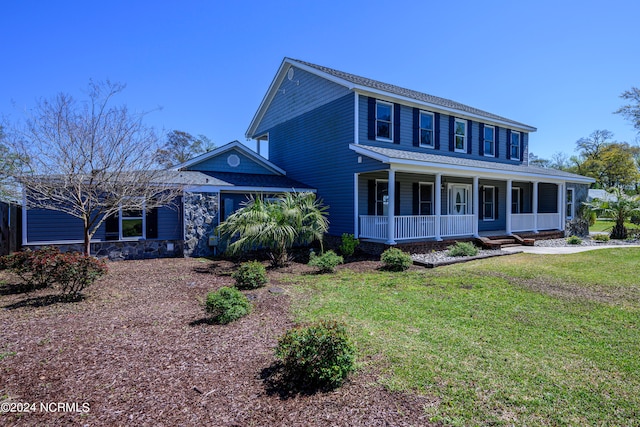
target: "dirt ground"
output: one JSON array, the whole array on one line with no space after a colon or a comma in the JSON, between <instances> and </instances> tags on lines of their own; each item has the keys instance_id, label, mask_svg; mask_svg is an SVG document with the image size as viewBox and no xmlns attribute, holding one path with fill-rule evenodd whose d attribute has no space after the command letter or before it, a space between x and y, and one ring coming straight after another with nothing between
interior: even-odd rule
<instances>
[{"instance_id":1,"label":"dirt ground","mask_svg":"<svg viewBox=\"0 0 640 427\"><path fill-rule=\"evenodd\" d=\"M429 426L422 408L433 403L428 397L389 392L378 383L376 374L367 363L340 388L334 391L309 393L285 389L278 384L273 353L278 337L293 324L289 309L288 284L279 280L284 275L310 268L300 264L270 274L270 284L263 288L246 293L255 305L250 315L228 325L218 325L207 322L201 303L207 292L233 283L231 262L188 259L164 259L109 263L109 274L86 290L84 300L72 303L58 302L47 289L26 293L12 285L9 276L0 272L0 407L0 425L51 426L181 426L200 425L225 426ZM376 262L364 261L341 268L366 269L376 268ZM28 412L6 412L25 409L22 404L29 404Z\"/></svg>"}]
</instances>

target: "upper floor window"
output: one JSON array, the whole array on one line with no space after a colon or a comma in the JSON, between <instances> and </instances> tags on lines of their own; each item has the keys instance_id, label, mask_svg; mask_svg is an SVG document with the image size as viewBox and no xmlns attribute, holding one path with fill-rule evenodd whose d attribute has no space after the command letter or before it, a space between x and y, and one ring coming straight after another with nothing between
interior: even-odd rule
<instances>
[{"instance_id":1,"label":"upper floor window","mask_svg":"<svg viewBox=\"0 0 640 427\"><path fill-rule=\"evenodd\" d=\"M485 156L495 156L495 128L492 126L486 125L484 126L483 145L483 151Z\"/></svg>"},{"instance_id":2,"label":"upper floor window","mask_svg":"<svg viewBox=\"0 0 640 427\"><path fill-rule=\"evenodd\" d=\"M376 101L376 139L388 141L392 141L393 133L393 104L381 101Z\"/></svg>"},{"instance_id":3,"label":"upper floor window","mask_svg":"<svg viewBox=\"0 0 640 427\"><path fill-rule=\"evenodd\" d=\"M454 147L456 152L467 152L467 139L466 141L467 133L467 124L466 120L459 119L455 119L454 130Z\"/></svg>"},{"instance_id":4,"label":"upper floor window","mask_svg":"<svg viewBox=\"0 0 640 427\"><path fill-rule=\"evenodd\" d=\"M511 134L510 149L510 158L513 159L520 159L521 147L521 134L518 132L513 132L512 130Z\"/></svg>"},{"instance_id":5,"label":"upper floor window","mask_svg":"<svg viewBox=\"0 0 640 427\"><path fill-rule=\"evenodd\" d=\"M420 114L420 146L434 148L434 114L432 113L421 111Z\"/></svg>"}]
</instances>

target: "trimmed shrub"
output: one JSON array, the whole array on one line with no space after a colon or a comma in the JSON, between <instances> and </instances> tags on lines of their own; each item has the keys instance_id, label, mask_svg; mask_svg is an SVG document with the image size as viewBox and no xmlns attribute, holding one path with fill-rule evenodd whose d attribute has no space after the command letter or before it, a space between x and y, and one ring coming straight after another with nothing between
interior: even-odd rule
<instances>
[{"instance_id":1,"label":"trimmed shrub","mask_svg":"<svg viewBox=\"0 0 640 427\"><path fill-rule=\"evenodd\" d=\"M107 272L106 262L78 253L61 253L56 247L46 247L36 251L27 250L9 255L0 258L0 269L6 269L12 272L22 279L26 285L32 289L54 286L58 288L64 297L73 299L79 297L83 289L90 285Z\"/></svg>"},{"instance_id":2,"label":"trimmed shrub","mask_svg":"<svg viewBox=\"0 0 640 427\"><path fill-rule=\"evenodd\" d=\"M330 321L322 321L305 327L299 327L288 330L279 340L276 350L276 356L282 361L285 377L293 381L301 382L308 386L334 388L342 384L348 374L355 369L355 347L349 338L344 324Z\"/></svg>"},{"instance_id":3,"label":"trimmed shrub","mask_svg":"<svg viewBox=\"0 0 640 427\"><path fill-rule=\"evenodd\" d=\"M347 233L343 233L341 238L342 242L339 248L340 254L341 252L343 256L348 257L353 255L357 246L359 245L360 241L352 234Z\"/></svg>"},{"instance_id":4,"label":"trimmed shrub","mask_svg":"<svg viewBox=\"0 0 640 427\"><path fill-rule=\"evenodd\" d=\"M604 234L600 233L598 234L596 234L592 235L592 239L596 241L602 242L606 242L610 241L610 238L608 234Z\"/></svg>"},{"instance_id":5,"label":"trimmed shrub","mask_svg":"<svg viewBox=\"0 0 640 427\"><path fill-rule=\"evenodd\" d=\"M582 243L582 239L581 239L577 236L573 235L568 238L567 239L567 243L573 245L578 245Z\"/></svg>"},{"instance_id":6,"label":"trimmed shrub","mask_svg":"<svg viewBox=\"0 0 640 427\"><path fill-rule=\"evenodd\" d=\"M473 243L469 242L457 242L452 246L450 247L447 254L451 257L474 256L478 254L478 249Z\"/></svg>"},{"instance_id":7,"label":"trimmed shrub","mask_svg":"<svg viewBox=\"0 0 640 427\"><path fill-rule=\"evenodd\" d=\"M218 291L208 293L206 298L205 309L211 316L214 321L221 324L226 324L238 319L250 313L252 308L251 304L245 295L235 288L227 287L221 287Z\"/></svg>"},{"instance_id":8,"label":"trimmed shrub","mask_svg":"<svg viewBox=\"0 0 640 427\"><path fill-rule=\"evenodd\" d=\"M410 255L396 248L389 248L382 253L381 257L381 261L383 264L384 269L395 271L403 271L408 269L413 263L413 261Z\"/></svg>"},{"instance_id":9,"label":"trimmed shrub","mask_svg":"<svg viewBox=\"0 0 640 427\"><path fill-rule=\"evenodd\" d=\"M237 270L232 275L236 282L235 286L239 289L255 289L264 286L268 281L266 270L263 264L257 261L250 261L241 264Z\"/></svg>"},{"instance_id":10,"label":"trimmed shrub","mask_svg":"<svg viewBox=\"0 0 640 427\"><path fill-rule=\"evenodd\" d=\"M334 251L330 250L325 252L319 256L314 253L311 254L310 259L308 265L315 267L317 267L320 273L333 273L338 265L343 263L344 261L343 257L338 255Z\"/></svg>"}]
</instances>

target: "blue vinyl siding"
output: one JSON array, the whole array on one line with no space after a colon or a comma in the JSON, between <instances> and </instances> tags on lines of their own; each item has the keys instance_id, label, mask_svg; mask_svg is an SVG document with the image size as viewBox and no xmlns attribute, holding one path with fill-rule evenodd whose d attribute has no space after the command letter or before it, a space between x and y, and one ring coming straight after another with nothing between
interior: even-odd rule
<instances>
[{"instance_id":1,"label":"blue vinyl siding","mask_svg":"<svg viewBox=\"0 0 640 427\"><path fill-rule=\"evenodd\" d=\"M538 191L539 197L538 213L553 213L557 212L557 185L548 183L539 183Z\"/></svg>"},{"instance_id":2,"label":"blue vinyl siding","mask_svg":"<svg viewBox=\"0 0 640 427\"><path fill-rule=\"evenodd\" d=\"M507 135L506 128L499 126L499 132L497 136L498 152L498 157L488 157L481 155L479 149L480 137L480 121L467 119L467 146L471 145L471 153L452 152L449 148L450 116L444 113L439 114L439 149L413 146L413 108L405 105L400 105L400 143L369 140L368 135L368 98L364 96L359 96L359 119L358 130L360 143L380 147L399 149L407 151L424 152L455 157L463 157L491 162L510 163L520 163L519 160L511 160L507 158ZM525 161L528 151L528 133L521 132Z\"/></svg>"},{"instance_id":3,"label":"blue vinyl siding","mask_svg":"<svg viewBox=\"0 0 640 427\"><path fill-rule=\"evenodd\" d=\"M267 174L275 174L274 172L257 163L252 159L236 149L227 151L216 156L191 166L185 170L200 171L233 172L236 173ZM228 162L228 157L233 154L237 155L240 160L239 166L234 167L230 166Z\"/></svg>"},{"instance_id":4,"label":"blue vinyl siding","mask_svg":"<svg viewBox=\"0 0 640 427\"><path fill-rule=\"evenodd\" d=\"M183 238L183 233L182 208L174 207L160 207L158 210L158 239L163 240L177 240Z\"/></svg>"},{"instance_id":5,"label":"blue vinyl siding","mask_svg":"<svg viewBox=\"0 0 640 427\"><path fill-rule=\"evenodd\" d=\"M83 241L83 224L81 220L71 216L62 212L42 209L27 209L27 242L54 241Z\"/></svg>"},{"instance_id":6,"label":"blue vinyl siding","mask_svg":"<svg viewBox=\"0 0 640 427\"><path fill-rule=\"evenodd\" d=\"M375 169L385 169L389 166L363 159L363 163L358 163L358 157L349 147L349 143L353 142L354 93L345 96L269 129L269 157L272 162L287 171L287 176L317 189L317 194L329 207L330 235L340 235L345 232L352 233L354 220L354 172Z\"/></svg>"},{"instance_id":7,"label":"blue vinyl siding","mask_svg":"<svg viewBox=\"0 0 640 427\"><path fill-rule=\"evenodd\" d=\"M255 135L261 135L277 125L309 112L328 103L345 96L350 93L349 89L341 85L337 84L295 67L292 67L295 72L291 81L286 76L281 83L275 96L269 106L256 130Z\"/></svg>"}]
</instances>

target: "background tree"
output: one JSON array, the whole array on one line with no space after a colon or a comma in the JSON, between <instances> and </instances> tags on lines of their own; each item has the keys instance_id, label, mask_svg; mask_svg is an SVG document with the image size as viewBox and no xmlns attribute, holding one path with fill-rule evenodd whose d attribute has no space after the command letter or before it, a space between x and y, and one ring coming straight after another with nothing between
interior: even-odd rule
<instances>
[{"instance_id":1,"label":"background tree","mask_svg":"<svg viewBox=\"0 0 640 427\"><path fill-rule=\"evenodd\" d=\"M172 203L181 190L163 182L167 180L167 172L153 169L158 140L153 129L145 126L142 120L147 113L131 113L126 106L111 106L113 98L124 90L124 85L107 81L103 83L90 82L87 101L79 102L70 95L60 94L50 100L40 100L23 125L16 127L16 151L26 163L15 175L27 193L28 208L39 208L60 211L83 221L85 254L90 254L90 240L106 218L122 210L136 210L149 209Z\"/></svg>"},{"instance_id":2,"label":"background tree","mask_svg":"<svg viewBox=\"0 0 640 427\"><path fill-rule=\"evenodd\" d=\"M631 122L636 130L640 133L640 88L632 87L631 89L622 93L620 97L629 102L621 107L615 111L615 114L619 114Z\"/></svg>"},{"instance_id":3,"label":"background tree","mask_svg":"<svg viewBox=\"0 0 640 427\"><path fill-rule=\"evenodd\" d=\"M195 137L185 131L173 130L167 134L165 143L156 153L156 158L159 164L168 168L185 162L203 153L213 150L216 147L210 139L203 135L199 135Z\"/></svg>"},{"instance_id":4,"label":"background tree","mask_svg":"<svg viewBox=\"0 0 640 427\"><path fill-rule=\"evenodd\" d=\"M599 217L605 217L613 220L615 223L610 234L611 239L625 239L628 235L628 231L625 226L625 221L629 220L634 213L640 212L640 196L628 196L623 191L618 188L613 188L614 197L610 200L601 200L597 199L586 205L597 213Z\"/></svg>"},{"instance_id":5,"label":"background tree","mask_svg":"<svg viewBox=\"0 0 640 427\"><path fill-rule=\"evenodd\" d=\"M17 187L14 179L15 173L22 166L23 162L21 158L16 152L11 149L9 145L5 144L6 136L3 126L0 124L0 200L9 201L14 201L20 199L20 193Z\"/></svg>"},{"instance_id":6,"label":"background tree","mask_svg":"<svg viewBox=\"0 0 640 427\"><path fill-rule=\"evenodd\" d=\"M314 193L287 193L278 197L276 201L265 201L260 198L252 198L240 209L229 216L218 228L221 235L231 240L227 250L231 255L243 252L264 248L270 252L272 259L272 265L278 267L284 266L288 260L288 250L297 244L306 245L317 240L321 242L324 234L328 231L327 208L317 199Z\"/></svg>"}]
</instances>

